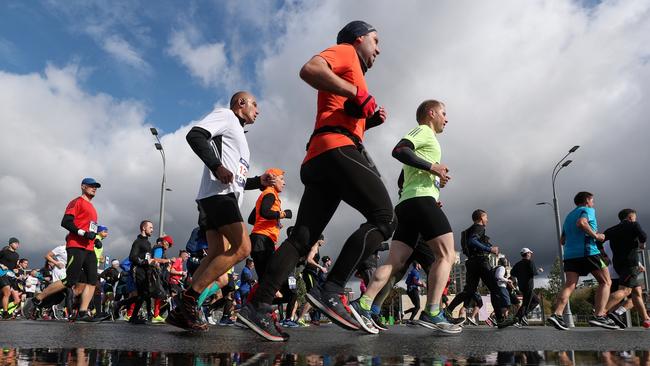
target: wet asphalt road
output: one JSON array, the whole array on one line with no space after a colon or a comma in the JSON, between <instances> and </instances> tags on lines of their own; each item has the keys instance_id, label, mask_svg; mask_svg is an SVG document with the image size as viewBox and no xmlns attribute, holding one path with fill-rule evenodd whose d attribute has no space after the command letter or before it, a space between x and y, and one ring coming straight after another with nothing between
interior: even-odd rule
<instances>
[{"instance_id":1,"label":"wet asphalt road","mask_svg":"<svg viewBox=\"0 0 650 366\"><path fill-rule=\"evenodd\" d=\"M369 355L380 356L409 355L423 357L443 355L481 355L496 351L540 351L544 350L561 351L568 350L597 351L650 350L650 331L639 328L628 329L623 331L612 331L596 328L582 328L561 332L549 327L508 328L501 330L484 327L468 327L459 336L440 336L424 328L413 326L396 326L378 335L347 331L330 324L314 327L290 329L291 341L284 343L274 343L265 341L250 331L235 326L229 327L212 326L207 333L194 334L166 325L130 325L124 322L107 322L96 324L53 321L19 321L0 321L0 343L1 347L34 348L73 348L154 351L180 353L279 353L334 355Z\"/></svg>"}]
</instances>

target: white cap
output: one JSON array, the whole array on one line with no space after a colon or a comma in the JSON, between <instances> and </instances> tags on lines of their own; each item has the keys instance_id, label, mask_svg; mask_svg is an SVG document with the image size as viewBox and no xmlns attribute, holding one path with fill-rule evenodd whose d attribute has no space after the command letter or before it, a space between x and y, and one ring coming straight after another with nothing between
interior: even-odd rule
<instances>
[{"instance_id":1,"label":"white cap","mask_svg":"<svg viewBox=\"0 0 650 366\"><path fill-rule=\"evenodd\" d=\"M526 247L524 247L520 252L521 256L522 255L529 253L533 253L533 251Z\"/></svg>"},{"instance_id":2,"label":"white cap","mask_svg":"<svg viewBox=\"0 0 650 366\"><path fill-rule=\"evenodd\" d=\"M118 259L113 259L115 260L112 260L111 264L113 265L117 264L118 266L120 263Z\"/></svg>"}]
</instances>

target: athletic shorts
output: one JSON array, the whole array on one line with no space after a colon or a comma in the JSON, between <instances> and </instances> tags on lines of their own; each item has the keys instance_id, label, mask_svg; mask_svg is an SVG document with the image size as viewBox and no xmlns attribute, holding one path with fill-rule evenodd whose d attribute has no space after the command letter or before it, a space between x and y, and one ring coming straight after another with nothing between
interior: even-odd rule
<instances>
[{"instance_id":1,"label":"athletic shorts","mask_svg":"<svg viewBox=\"0 0 650 366\"><path fill-rule=\"evenodd\" d=\"M419 235L425 242L442 235L452 232L452 230L448 220L441 208L437 206L436 200L432 196L416 197L408 199L400 203L395 208L395 213L398 220L398 226L392 239L403 242L409 246L415 249Z\"/></svg>"},{"instance_id":2,"label":"athletic shorts","mask_svg":"<svg viewBox=\"0 0 650 366\"><path fill-rule=\"evenodd\" d=\"M97 279L97 260L94 250L86 250L82 248L66 248L67 256L66 275L66 279L62 281L70 288L78 283L83 283L95 286Z\"/></svg>"},{"instance_id":3,"label":"athletic shorts","mask_svg":"<svg viewBox=\"0 0 650 366\"><path fill-rule=\"evenodd\" d=\"M0 289L7 286L12 286L12 282L10 281L10 277L6 275L0 277Z\"/></svg>"},{"instance_id":4,"label":"athletic shorts","mask_svg":"<svg viewBox=\"0 0 650 366\"><path fill-rule=\"evenodd\" d=\"M201 229L205 231L210 230L215 230L226 225L243 221L237 200L233 192L225 195L215 195L197 201L199 216L198 223Z\"/></svg>"},{"instance_id":5,"label":"athletic shorts","mask_svg":"<svg viewBox=\"0 0 650 366\"><path fill-rule=\"evenodd\" d=\"M630 288L641 286L641 282L639 280L639 275L641 272L639 266L632 266L634 267L622 268L616 268L617 273L619 274L619 278L618 285Z\"/></svg>"},{"instance_id":6,"label":"athletic shorts","mask_svg":"<svg viewBox=\"0 0 650 366\"><path fill-rule=\"evenodd\" d=\"M614 278L616 279L611 279L612 283L611 281L610 293L617 291L619 288L619 278Z\"/></svg>"},{"instance_id":7,"label":"athletic shorts","mask_svg":"<svg viewBox=\"0 0 650 366\"><path fill-rule=\"evenodd\" d=\"M318 277L312 272L305 270L303 270L302 275L303 280L305 284L307 294L312 289L313 287L318 285Z\"/></svg>"},{"instance_id":8,"label":"athletic shorts","mask_svg":"<svg viewBox=\"0 0 650 366\"><path fill-rule=\"evenodd\" d=\"M429 274L428 273L431 266L435 260L435 257L431 248L424 241L420 240L416 245L411 255L407 261L409 265L414 262L419 263L422 267L425 273Z\"/></svg>"},{"instance_id":9,"label":"athletic shorts","mask_svg":"<svg viewBox=\"0 0 650 366\"><path fill-rule=\"evenodd\" d=\"M578 258L564 259L564 272L573 272L578 273L579 276L585 276L596 270L600 270L607 267L606 262L600 254L596 254L591 256Z\"/></svg>"}]
</instances>

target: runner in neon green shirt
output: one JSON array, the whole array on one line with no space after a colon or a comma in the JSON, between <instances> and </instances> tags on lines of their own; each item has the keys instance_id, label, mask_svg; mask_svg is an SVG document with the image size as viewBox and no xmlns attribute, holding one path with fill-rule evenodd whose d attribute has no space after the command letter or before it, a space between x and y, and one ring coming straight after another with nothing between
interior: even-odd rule
<instances>
[{"instance_id":1,"label":"runner in neon green shirt","mask_svg":"<svg viewBox=\"0 0 650 366\"><path fill-rule=\"evenodd\" d=\"M393 236L388 259L386 263L375 271L373 278L365 294L350 304L353 314L362 326L372 317L370 311L373 300L391 277L405 266L420 237L433 252L435 260L431 265L428 275L427 306L419 315L419 325L450 334L460 333L462 329L460 325L454 323L440 308L440 302L455 256L453 235L451 227L438 201L440 188L445 186L450 179L447 166L441 163L441 147L435 135L442 133L447 123L445 104L435 100L426 100L420 104L416 113L418 126L409 131L393 150L393 157L403 163L403 184L399 202L395 209L395 213L398 219L398 227ZM372 331L363 327L368 332Z\"/></svg>"}]
</instances>

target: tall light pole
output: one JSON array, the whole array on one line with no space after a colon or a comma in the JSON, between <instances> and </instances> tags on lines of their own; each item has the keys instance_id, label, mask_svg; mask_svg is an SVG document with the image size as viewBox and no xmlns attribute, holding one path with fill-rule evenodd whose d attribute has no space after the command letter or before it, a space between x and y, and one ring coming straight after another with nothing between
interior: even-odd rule
<instances>
[{"instance_id":1,"label":"tall light pole","mask_svg":"<svg viewBox=\"0 0 650 366\"><path fill-rule=\"evenodd\" d=\"M164 208L165 202L166 182L166 164L165 153L162 145L158 136L158 131L153 126L150 130L152 134L155 138L157 142L154 145L157 150L161 153L163 164L163 170L161 188L160 210L159 217L159 237L162 237L164 233Z\"/></svg>"},{"instance_id":2,"label":"tall light pole","mask_svg":"<svg viewBox=\"0 0 650 366\"><path fill-rule=\"evenodd\" d=\"M552 173L552 179L553 207L555 219L558 250L561 276L560 276L563 287L566 281L565 276L563 262L563 247L561 243L561 230L560 217L555 185L557 176L561 170L571 164L573 160L565 160L570 154L576 151L580 147L577 145L571 148L568 152L555 166ZM574 327L574 324L570 307L570 302L567 302L564 313L564 317L565 321L569 327ZM536 205L541 205L548 204L547 202L541 202Z\"/></svg>"}]
</instances>

